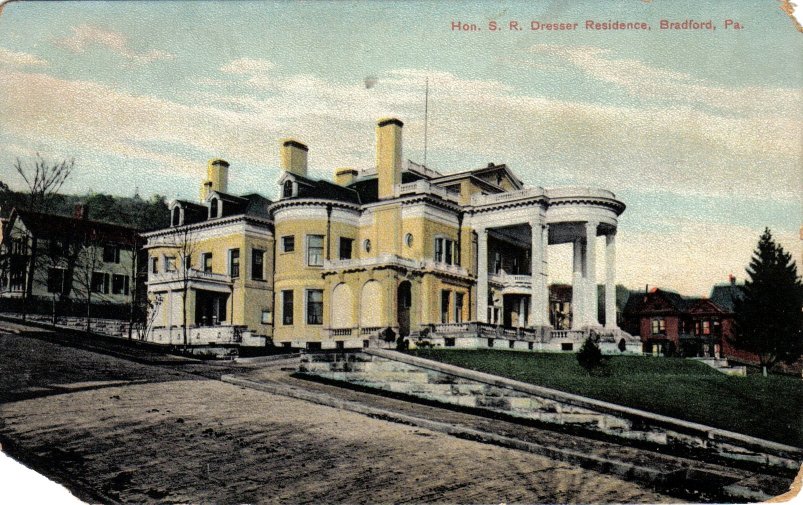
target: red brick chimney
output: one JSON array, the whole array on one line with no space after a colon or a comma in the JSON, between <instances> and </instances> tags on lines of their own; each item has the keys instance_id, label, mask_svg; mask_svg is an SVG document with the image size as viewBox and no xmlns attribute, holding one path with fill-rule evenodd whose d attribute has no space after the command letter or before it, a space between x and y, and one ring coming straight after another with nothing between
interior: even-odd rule
<instances>
[{"instance_id":1,"label":"red brick chimney","mask_svg":"<svg viewBox=\"0 0 803 505\"><path fill-rule=\"evenodd\" d=\"M73 217L76 219L88 219L88 206L85 204L76 204L74 207L74 212Z\"/></svg>"}]
</instances>

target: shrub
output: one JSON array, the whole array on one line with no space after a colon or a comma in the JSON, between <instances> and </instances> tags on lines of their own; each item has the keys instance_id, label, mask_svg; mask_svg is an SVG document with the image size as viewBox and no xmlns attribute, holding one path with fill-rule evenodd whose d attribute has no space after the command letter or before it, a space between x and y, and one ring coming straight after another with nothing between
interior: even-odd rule
<instances>
[{"instance_id":1,"label":"shrub","mask_svg":"<svg viewBox=\"0 0 803 505\"><path fill-rule=\"evenodd\" d=\"M394 330L390 327L386 327L382 332L381 335L382 339L386 342L394 342L396 339L396 334Z\"/></svg>"},{"instance_id":2,"label":"shrub","mask_svg":"<svg viewBox=\"0 0 803 505\"><path fill-rule=\"evenodd\" d=\"M592 370L602 366L603 362L602 354L600 349L596 342L592 337L588 337L583 344L577 354L577 358L579 365L590 373Z\"/></svg>"}]
</instances>

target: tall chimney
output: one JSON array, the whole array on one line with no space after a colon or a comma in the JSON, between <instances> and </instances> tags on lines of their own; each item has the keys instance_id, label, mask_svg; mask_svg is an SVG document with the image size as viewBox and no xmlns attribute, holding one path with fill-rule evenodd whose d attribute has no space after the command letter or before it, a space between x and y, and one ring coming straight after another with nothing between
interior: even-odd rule
<instances>
[{"instance_id":1,"label":"tall chimney","mask_svg":"<svg viewBox=\"0 0 803 505\"><path fill-rule=\"evenodd\" d=\"M211 191L216 191L226 193L227 189L229 163L222 159L218 158L213 158L208 161L207 170L207 178L202 183L200 191L200 198L203 202Z\"/></svg>"},{"instance_id":2,"label":"tall chimney","mask_svg":"<svg viewBox=\"0 0 803 505\"><path fill-rule=\"evenodd\" d=\"M338 168L335 173L335 184L342 186L347 186L353 182L359 172L355 169L351 168Z\"/></svg>"},{"instance_id":3,"label":"tall chimney","mask_svg":"<svg viewBox=\"0 0 803 505\"><path fill-rule=\"evenodd\" d=\"M304 177L307 175L307 161L308 147L304 144L293 139L285 139L281 142L280 155L281 168L285 171Z\"/></svg>"},{"instance_id":4,"label":"tall chimney","mask_svg":"<svg viewBox=\"0 0 803 505\"><path fill-rule=\"evenodd\" d=\"M402 135L403 122L395 118L384 118L377 121L376 132L377 143L376 148L376 159L378 178L378 196L381 199L394 197L394 185L401 184Z\"/></svg>"},{"instance_id":5,"label":"tall chimney","mask_svg":"<svg viewBox=\"0 0 803 505\"><path fill-rule=\"evenodd\" d=\"M73 217L76 219L84 219L84 220L88 219L88 206L84 203L74 205L74 212Z\"/></svg>"}]
</instances>

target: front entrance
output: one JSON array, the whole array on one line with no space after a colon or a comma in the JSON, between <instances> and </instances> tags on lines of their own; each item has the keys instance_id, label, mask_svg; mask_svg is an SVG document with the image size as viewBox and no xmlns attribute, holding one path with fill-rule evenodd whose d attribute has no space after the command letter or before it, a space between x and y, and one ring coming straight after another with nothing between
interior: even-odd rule
<instances>
[{"instance_id":1,"label":"front entrance","mask_svg":"<svg viewBox=\"0 0 803 505\"><path fill-rule=\"evenodd\" d=\"M410 308L412 304L411 301L411 283L408 281L404 281L399 284L397 291L397 311L399 334L402 337L408 336L410 332Z\"/></svg>"},{"instance_id":2,"label":"front entrance","mask_svg":"<svg viewBox=\"0 0 803 505\"><path fill-rule=\"evenodd\" d=\"M504 327L509 328L528 327L529 303L530 297L526 295L503 295L503 323Z\"/></svg>"}]
</instances>

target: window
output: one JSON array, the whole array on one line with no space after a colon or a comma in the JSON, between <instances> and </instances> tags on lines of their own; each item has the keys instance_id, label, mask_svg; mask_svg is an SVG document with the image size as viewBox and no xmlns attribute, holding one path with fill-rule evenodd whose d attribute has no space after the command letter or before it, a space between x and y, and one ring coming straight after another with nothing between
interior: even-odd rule
<instances>
[{"instance_id":1,"label":"window","mask_svg":"<svg viewBox=\"0 0 803 505\"><path fill-rule=\"evenodd\" d=\"M293 307L294 303L293 296L294 294L292 290L283 290L282 293L282 325L293 325Z\"/></svg>"},{"instance_id":2,"label":"window","mask_svg":"<svg viewBox=\"0 0 803 505\"><path fill-rule=\"evenodd\" d=\"M61 293L63 289L63 285L64 279L65 269L59 268L48 268L47 285L47 289L49 293Z\"/></svg>"},{"instance_id":3,"label":"window","mask_svg":"<svg viewBox=\"0 0 803 505\"><path fill-rule=\"evenodd\" d=\"M502 261L501 252L495 250L494 255L493 270L492 268L493 273L499 274L501 272L502 268Z\"/></svg>"},{"instance_id":4,"label":"window","mask_svg":"<svg viewBox=\"0 0 803 505\"><path fill-rule=\"evenodd\" d=\"M172 226L178 226L181 224L180 221L180 216L181 212L179 207L177 206L173 208L172 214L172 218L171 220Z\"/></svg>"},{"instance_id":5,"label":"window","mask_svg":"<svg viewBox=\"0 0 803 505\"><path fill-rule=\"evenodd\" d=\"M449 314L450 298L450 291L444 290L441 293L441 323L448 323Z\"/></svg>"},{"instance_id":6,"label":"window","mask_svg":"<svg viewBox=\"0 0 803 505\"><path fill-rule=\"evenodd\" d=\"M412 247L414 240L413 241L413 236L411 233L407 233L405 236L405 237L404 241L407 247Z\"/></svg>"},{"instance_id":7,"label":"window","mask_svg":"<svg viewBox=\"0 0 803 505\"><path fill-rule=\"evenodd\" d=\"M312 325L319 325L323 324L323 290L307 290L307 324Z\"/></svg>"},{"instance_id":8,"label":"window","mask_svg":"<svg viewBox=\"0 0 803 505\"><path fill-rule=\"evenodd\" d=\"M445 337L444 340L444 346L447 347L454 347L457 340L453 337Z\"/></svg>"},{"instance_id":9,"label":"window","mask_svg":"<svg viewBox=\"0 0 803 505\"><path fill-rule=\"evenodd\" d=\"M192 257L191 255L187 255L183 257L183 266L185 270L189 270L192 266Z\"/></svg>"},{"instance_id":10,"label":"window","mask_svg":"<svg viewBox=\"0 0 803 505\"><path fill-rule=\"evenodd\" d=\"M93 272L91 279L91 291L94 293L107 294L109 291L109 275L105 273L101 272Z\"/></svg>"},{"instance_id":11,"label":"window","mask_svg":"<svg viewBox=\"0 0 803 505\"><path fill-rule=\"evenodd\" d=\"M282 196L285 198L292 197L293 195L293 182L290 180L286 180L283 185L283 191Z\"/></svg>"},{"instance_id":12,"label":"window","mask_svg":"<svg viewBox=\"0 0 803 505\"><path fill-rule=\"evenodd\" d=\"M212 262L213 256L211 252L209 253L202 253L202 266L203 272L208 273L212 273Z\"/></svg>"},{"instance_id":13,"label":"window","mask_svg":"<svg viewBox=\"0 0 803 505\"><path fill-rule=\"evenodd\" d=\"M176 258L173 256L165 256L165 271L170 272L176 271Z\"/></svg>"},{"instance_id":14,"label":"window","mask_svg":"<svg viewBox=\"0 0 803 505\"><path fill-rule=\"evenodd\" d=\"M264 280L264 259L265 251L260 249L252 249L251 266L251 278L254 280Z\"/></svg>"},{"instance_id":15,"label":"window","mask_svg":"<svg viewBox=\"0 0 803 505\"><path fill-rule=\"evenodd\" d=\"M103 261L107 263L120 263L120 250L119 246L109 245L103 247Z\"/></svg>"},{"instance_id":16,"label":"window","mask_svg":"<svg viewBox=\"0 0 803 505\"><path fill-rule=\"evenodd\" d=\"M307 266L323 266L323 241L324 237L321 235L307 235Z\"/></svg>"},{"instance_id":17,"label":"window","mask_svg":"<svg viewBox=\"0 0 803 505\"><path fill-rule=\"evenodd\" d=\"M573 351L573 343L561 343L561 350L564 351Z\"/></svg>"},{"instance_id":18,"label":"window","mask_svg":"<svg viewBox=\"0 0 803 505\"><path fill-rule=\"evenodd\" d=\"M233 278L238 278L240 274L240 248L234 249L229 249L229 275Z\"/></svg>"},{"instance_id":19,"label":"window","mask_svg":"<svg viewBox=\"0 0 803 505\"><path fill-rule=\"evenodd\" d=\"M210 200L210 212L209 217L212 218L217 218L218 216L218 202L217 198L214 198Z\"/></svg>"},{"instance_id":20,"label":"window","mask_svg":"<svg viewBox=\"0 0 803 505\"><path fill-rule=\"evenodd\" d=\"M369 253L371 250L371 243L370 239L365 239L363 243L363 247L366 253Z\"/></svg>"},{"instance_id":21,"label":"window","mask_svg":"<svg viewBox=\"0 0 803 505\"><path fill-rule=\"evenodd\" d=\"M151 261L151 271L154 275L158 273L158 258L154 257L150 259Z\"/></svg>"},{"instance_id":22,"label":"window","mask_svg":"<svg viewBox=\"0 0 803 505\"><path fill-rule=\"evenodd\" d=\"M127 275L114 274L112 277L112 294L122 294L129 295L129 279Z\"/></svg>"},{"instance_id":23,"label":"window","mask_svg":"<svg viewBox=\"0 0 803 505\"><path fill-rule=\"evenodd\" d=\"M342 237L340 237L339 244L339 259L343 260L352 259L352 253L353 239Z\"/></svg>"},{"instance_id":24,"label":"window","mask_svg":"<svg viewBox=\"0 0 803 505\"><path fill-rule=\"evenodd\" d=\"M654 335L665 334L665 318L655 318L651 320L651 333Z\"/></svg>"},{"instance_id":25,"label":"window","mask_svg":"<svg viewBox=\"0 0 803 505\"><path fill-rule=\"evenodd\" d=\"M286 253L293 252L294 250L294 236L282 236L282 251Z\"/></svg>"},{"instance_id":26,"label":"window","mask_svg":"<svg viewBox=\"0 0 803 505\"><path fill-rule=\"evenodd\" d=\"M261 315L261 324L267 324L269 325L273 323L273 319L271 311L267 309L263 309Z\"/></svg>"},{"instance_id":27,"label":"window","mask_svg":"<svg viewBox=\"0 0 803 505\"><path fill-rule=\"evenodd\" d=\"M446 238L436 238L435 243L435 261L439 263L453 264L457 264L457 254L454 241Z\"/></svg>"},{"instance_id":28,"label":"window","mask_svg":"<svg viewBox=\"0 0 803 505\"><path fill-rule=\"evenodd\" d=\"M455 293L455 299L454 322L459 323L463 321L463 313L464 297L464 293Z\"/></svg>"}]
</instances>

